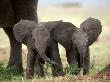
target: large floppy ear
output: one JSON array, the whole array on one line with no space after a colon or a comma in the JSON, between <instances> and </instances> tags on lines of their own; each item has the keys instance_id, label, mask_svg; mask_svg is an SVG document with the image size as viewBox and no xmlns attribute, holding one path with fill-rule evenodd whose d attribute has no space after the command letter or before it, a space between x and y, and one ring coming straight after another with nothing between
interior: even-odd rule
<instances>
[{"instance_id":1,"label":"large floppy ear","mask_svg":"<svg viewBox=\"0 0 110 82\"><path fill-rule=\"evenodd\" d=\"M63 21L61 20L57 21L48 21L47 23L47 27L48 27L50 31L61 24Z\"/></svg>"},{"instance_id":2,"label":"large floppy ear","mask_svg":"<svg viewBox=\"0 0 110 82\"><path fill-rule=\"evenodd\" d=\"M98 19L92 18L91 17L89 18L80 24L80 28L86 32L88 37L88 43L89 41L88 45L90 45L94 43L97 39L99 35L100 35L102 31L102 27L101 23Z\"/></svg>"},{"instance_id":3,"label":"large floppy ear","mask_svg":"<svg viewBox=\"0 0 110 82\"><path fill-rule=\"evenodd\" d=\"M27 20L21 20L21 21L14 25L13 32L15 38L18 42L22 42L23 39L29 31L29 27L30 29L31 27L29 23L31 23Z\"/></svg>"}]
</instances>

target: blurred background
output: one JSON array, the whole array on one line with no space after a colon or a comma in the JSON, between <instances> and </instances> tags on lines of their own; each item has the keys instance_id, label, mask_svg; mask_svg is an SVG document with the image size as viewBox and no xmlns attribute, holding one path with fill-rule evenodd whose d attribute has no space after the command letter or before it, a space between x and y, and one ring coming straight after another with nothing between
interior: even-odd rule
<instances>
[{"instance_id":1,"label":"blurred background","mask_svg":"<svg viewBox=\"0 0 110 82\"><path fill-rule=\"evenodd\" d=\"M109 63L110 63L110 0L39 0L38 7L38 14L39 22L42 21L46 21L61 20L70 22L74 24L78 27L80 26L80 23L87 19L89 17L93 17L99 19L101 21L103 28L103 30L98 40L90 47L91 59L91 67L94 67L94 69L98 70L102 69L106 65ZM9 55L9 49L10 49L9 45L9 41L7 36L0 27L0 61L2 61L6 64L7 64ZM64 67L67 63L65 53L65 52L64 48L60 45L59 45L61 56L63 63ZM23 46L23 59L24 65L25 67L26 59L26 55L27 51L25 46Z\"/></svg>"}]
</instances>

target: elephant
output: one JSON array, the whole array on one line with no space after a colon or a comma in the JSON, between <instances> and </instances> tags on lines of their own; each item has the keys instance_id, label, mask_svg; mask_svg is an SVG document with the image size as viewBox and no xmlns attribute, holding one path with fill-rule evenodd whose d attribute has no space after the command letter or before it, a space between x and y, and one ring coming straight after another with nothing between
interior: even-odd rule
<instances>
[{"instance_id":1,"label":"elephant","mask_svg":"<svg viewBox=\"0 0 110 82\"><path fill-rule=\"evenodd\" d=\"M47 28L44 27L46 23L38 23L38 24L34 21L25 20L21 20L21 21L14 25L13 32L14 35L17 41L18 41L25 44L26 45L28 50L27 61L27 67L26 78L30 78L30 80L33 76L34 74L34 70L35 62L36 60L40 67L41 65L39 64L43 64L45 63L41 61L43 61L47 62L53 65L53 72L53 73L56 77L60 72L59 70L63 70L61 60L59 57L59 53L58 48L56 43L52 41L52 39L50 33ZM63 21L52 21L54 22L49 22L49 26L50 24L51 28L53 28L60 24ZM43 71L41 66L41 69L39 68L38 70L42 70L39 73L40 76L44 76ZM48 53L51 59L48 58ZM54 72L55 70L57 73ZM54 59L53 57L54 54ZM51 55L52 53L52 57ZM57 70L55 69L59 69Z\"/></svg>"},{"instance_id":2,"label":"elephant","mask_svg":"<svg viewBox=\"0 0 110 82\"><path fill-rule=\"evenodd\" d=\"M53 39L57 44L59 43L65 48L66 52L67 62L68 60L69 65L78 66L79 69L76 69L75 75L76 73L77 75L80 71L82 67L83 69L83 73L84 75L89 73L90 61L90 53L89 46L93 44L97 39L101 33L102 31L102 26L100 20L93 18L89 17L89 18L80 24L80 28L78 28L73 24L69 22L63 22L62 20L62 23L56 27L52 28L51 27L49 24L49 23L48 21L46 26L45 24L45 28L47 27L50 31L51 29L51 34Z\"/></svg>"},{"instance_id":3,"label":"elephant","mask_svg":"<svg viewBox=\"0 0 110 82\"><path fill-rule=\"evenodd\" d=\"M89 17L89 18L80 24L80 28L77 28L75 32L73 33L72 38L73 46L77 47L76 48L77 54L79 57L79 63L78 66L83 68L83 74L88 74L89 73L90 61L90 57L89 46L91 46L97 39L101 33L102 31L102 27L101 22L97 19Z\"/></svg>"},{"instance_id":4,"label":"elephant","mask_svg":"<svg viewBox=\"0 0 110 82\"><path fill-rule=\"evenodd\" d=\"M38 0L0 0L0 28L1 26L7 35L8 35L10 43L10 56L9 61L7 67L14 66L16 66L19 70L21 72L23 71L22 60L22 48L21 50L22 46L20 42L19 42L14 38L13 31L14 24L21 20L22 19L32 20L38 22L37 15L37 6Z\"/></svg>"}]
</instances>

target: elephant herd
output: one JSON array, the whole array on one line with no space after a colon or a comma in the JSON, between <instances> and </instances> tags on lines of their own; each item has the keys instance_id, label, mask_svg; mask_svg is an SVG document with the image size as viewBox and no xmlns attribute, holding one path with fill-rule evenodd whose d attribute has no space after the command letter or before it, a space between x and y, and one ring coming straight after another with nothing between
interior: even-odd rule
<instances>
[{"instance_id":1,"label":"elephant herd","mask_svg":"<svg viewBox=\"0 0 110 82\"><path fill-rule=\"evenodd\" d=\"M79 69L83 68L83 74L87 74L89 73L90 59L89 46L93 44L96 41L102 30L102 28L101 24L99 20L94 18L89 18L80 24L80 28L77 28L76 26L69 22L63 22L62 20L56 21L41 22L37 23L35 21L23 20L14 25L13 32L14 36L18 42L24 43L27 46L28 50L28 56L27 61L28 59L27 66L27 75L26 73L27 78L29 78L33 77L34 73L34 69L35 63L36 61L40 67L41 68L43 69L43 65L44 63L40 62L41 59L43 62L46 62L52 64L53 68L54 71L58 69L61 71L56 73L53 73L55 77L56 76L60 74L63 74L63 72L61 60L59 57L58 43L59 43L65 48L66 52L67 62L68 60L69 65L73 65L76 63ZM43 73L42 71L44 70L41 70L41 73ZM42 65L40 65L41 63ZM41 74L43 75L45 74ZM80 73L80 70L79 71Z\"/></svg>"},{"instance_id":2,"label":"elephant herd","mask_svg":"<svg viewBox=\"0 0 110 82\"><path fill-rule=\"evenodd\" d=\"M97 39L100 34L101 34L102 28L101 22L97 19L93 18L89 18L80 24L80 28L77 27L73 24L69 22L65 22L62 20L54 21L42 22L38 22L37 17L37 12L36 14L38 0L13 0L6 0L8 1L1 0L0 2L0 6L3 6L4 4L4 7L0 7L0 26L2 26L4 30L7 34L9 38L11 47L10 56L9 62L7 67L15 65L21 72L23 71L22 62L22 57L21 52L22 52L21 48L22 46L21 45L22 43L26 45L28 50L27 59L27 64L26 77L28 78L32 78L34 74L35 63L36 64L38 73L37 74L40 76L44 76L43 66L45 63L46 62L51 64L52 66L52 75L55 76L64 75L62 64L60 57L59 51L58 44L59 43L65 48L66 52L67 61L69 65L77 65L77 66L79 70L77 74L79 73L82 68L83 70L83 74L87 74L89 73L90 61L90 57L89 46L93 44ZM6 13L4 15L4 12L8 12Z\"/></svg>"}]
</instances>

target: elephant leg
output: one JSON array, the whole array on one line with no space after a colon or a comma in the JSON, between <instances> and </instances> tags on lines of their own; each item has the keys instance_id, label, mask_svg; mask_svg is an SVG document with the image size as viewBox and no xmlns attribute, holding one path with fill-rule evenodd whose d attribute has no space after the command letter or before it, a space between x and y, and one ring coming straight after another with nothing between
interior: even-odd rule
<instances>
[{"instance_id":1,"label":"elephant leg","mask_svg":"<svg viewBox=\"0 0 110 82\"><path fill-rule=\"evenodd\" d=\"M76 65L77 67L77 63L76 52L71 49L72 50L66 50L66 53L67 61L69 64L70 65Z\"/></svg>"},{"instance_id":2,"label":"elephant leg","mask_svg":"<svg viewBox=\"0 0 110 82\"><path fill-rule=\"evenodd\" d=\"M7 67L14 66L16 66L19 70L21 73L23 71L22 60L22 47L21 43L18 42L14 37L13 33L13 29L11 28L3 28L6 34L8 35L10 43L10 56L9 61Z\"/></svg>"},{"instance_id":3,"label":"elephant leg","mask_svg":"<svg viewBox=\"0 0 110 82\"><path fill-rule=\"evenodd\" d=\"M44 76L44 72L43 68L44 62L40 57L41 56L37 55L35 66L35 72L38 76L43 77Z\"/></svg>"},{"instance_id":4,"label":"elephant leg","mask_svg":"<svg viewBox=\"0 0 110 82\"><path fill-rule=\"evenodd\" d=\"M77 52L75 48L76 47L72 47L72 48L68 50L69 49L66 49L66 53L67 61L69 64L70 65L78 66L77 65Z\"/></svg>"},{"instance_id":5,"label":"elephant leg","mask_svg":"<svg viewBox=\"0 0 110 82\"><path fill-rule=\"evenodd\" d=\"M35 52L31 49L28 49L27 61L27 65L26 76L27 79L32 79L32 78L34 74L34 67L36 59L36 54L33 53Z\"/></svg>"},{"instance_id":6,"label":"elephant leg","mask_svg":"<svg viewBox=\"0 0 110 82\"><path fill-rule=\"evenodd\" d=\"M69 50L66 49L66 53L67 61L70 66L73 66L74 73L72 73L76 75L79 74L80 70L79 68L78 70L78 65L77 56L77 52L75 48L73 47Z\"/></svg>"},{"instance_id":7,"label":"elephant leg","mask_svg":"<svg viewBox=\"0 0 110 82\"><path fill-rule=\"evenodd\" d=\"M90 62L90 52L88 47L87 52L85 56L84 63L85 67L83 69L83 73L84 75L89 74Z\"/></svg>"},{"instance_id":8,"label":"elephant leg","mask_svg":"<svg viewBox=\"0 0 110 82\"><path fill-rule=\"evenodd\" d=\"M58 67L54 65L52 65L52 73L53 77L62 76L64 75L62 64L61 59L59 53L58 43L54 42L53 43L51 46L50 51L50 56L51 60L52 60L59 64L61 66L59 67Z\"/></svg>"}]
</instances>

